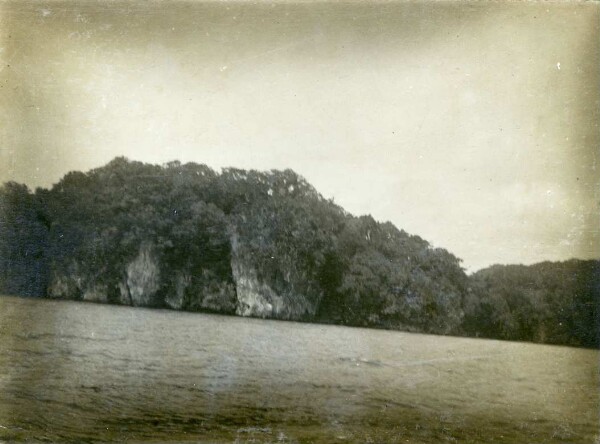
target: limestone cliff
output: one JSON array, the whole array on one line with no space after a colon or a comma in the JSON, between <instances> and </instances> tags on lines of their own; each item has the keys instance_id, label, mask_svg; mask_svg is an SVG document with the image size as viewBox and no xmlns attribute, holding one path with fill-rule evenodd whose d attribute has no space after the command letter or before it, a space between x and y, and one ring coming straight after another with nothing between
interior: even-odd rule
<instances>
[{"instance_id":1,"label":"limestone cliff","mask_svg":"<svg viewBox=\"0 0 600 444\"><path fill-rule=\"evenodd\" d=\"M136 306L147 306L154 305L154 299L156 294L160 287L160 270L158 261L154 253L152 244L145 242L140 246L139 253L135 259L127 265L126 272L126 284L130 297L131 305Z\"/></svg>"},{"instance_id":2,"label":"limestone cliff","mask_svg":"<svg viewBox=\"0 0 600 444\"><path fill-rule=\"evenodd\" d=\"M97 281L95 276L84 272L76 260L71 260L64 269L54 268L51 274L51 278L48 288L48 296L52 298L77 299L94 302L108 302L108 290L106 285Z\"/></svg>"},{"instance_id":3,"label":"limestone cliff","mask_svg":"<svg viewBox=\"0 0 600 444\"><path fill-rule=\"evenodd\" d=\"M50 298L78 299L95 302L112 302L125 305L142 306L149 306L156 305L155 297L160 287L160 270L159 263L151 243L145 242L140 246L137 256L126 265L120 274L114 275L103 270L97 270L89 266L87 258L70 259L66 264L54 264L51 271L47 294Z\"/></svg>"},{"instance_id":4,"label":"limestone cliff","mask_svg":"<svg viewBox=\"0 0 600 444\"><path fill-rule=\"evenodd\" d=\"M252 254L235 233L231 236L231 268L236 289L237 299L236 314L242 316L296 320L300 320L315 314L316 304L310 302L300 291L296 292L292 277L296 274L292 264L288 264L283 260L278 263L283 279L287 280L281 291L277 292L274 288L278 283L272 280L271 282L264 278L259 277L259 272L253 262Z\"/></svg>"},{"instance_id":5,"label":"limestone cliff","mask_svg":"<svg viewBox=\"0 0 600 444\"><path fill-rule=\"evenodd\" d=\"M168 307L174 309L178 310L183 309L186 301L186 291L190 285L191 281L191 277L188 273L177 271L174 280L174 289L168 293L165 297L165 302Z\"/></svg>"},{"instance_id":6,"label":"limestone cliff","mask_svg":"<svg viewBox=\"0 0 600 444\"><path fill-rule=\"evenodd\" d=\"M284 308L282 298L273 291L267 284L260 282L255 269L242 261L238 256L232 259L232 270L236 286L237 298L236 314L242 316L269 317L279 317Z\"/></svg>"},{"instance_id":7,"label":"limestone cliff","mask_svg":"<svg viewBox=\"0 0 600 444\"><path fill-rule=\"evenodd\" d=\"M106 284L94 284L87 286L83 292L82 299L86 301L97 302L105 303L108 302L108 289Z\"/></svg>"},{"instance_id":8,"label":"limestone cliff","mask_svg":"<svg viewBox=\"0 0 600 444\"><path fill-rule=\"evenodd\" d=\"M53 297L136 306L168 307L176 310L207 311L227 314L393 328L434 333L470 334L508 339L522 339L561 344L597 345L598 260L524 266L493 268L467 277L456 256L394 226L391 222L378 222L370 216L354 216L318 193L307 181L292 171L260 171L225 168L219 173L202 164L171 162L161 166L132 161L121 157L89 172L70 172L51 188L31 190L13 182L0 187L0 294Z\"/></svg>"}]
</instances>

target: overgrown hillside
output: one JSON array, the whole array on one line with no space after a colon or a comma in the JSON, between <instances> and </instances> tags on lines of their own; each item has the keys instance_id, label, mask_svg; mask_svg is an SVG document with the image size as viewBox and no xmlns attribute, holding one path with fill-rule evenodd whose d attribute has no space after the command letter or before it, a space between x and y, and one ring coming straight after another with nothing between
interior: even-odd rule
<instances>
[{"instance_id":1,"label":"overgrown hillside","mask_svg":"<svg viewBox=\"0 0 600 444\"><path fill-rule=\"evenodd\" d=\"M565 273L551 273L553 281L541 277L534 292L529 282L496 266L467 278L455 256L395 227L390 223L380 223L367 216L355 217L322 196L301 177L290 170L265 172L225 169L219 174L202 164L172 162L159 167L118 158L105 166L85 173L71 172L49 190L37 189L33 194L23 185L8 182L0 190L0 293L75 299L139 306L165 307L263 317L380 327L446 334L462 334L591 346L598 345L594 328L597 311L597 262L574 261L553 265ZM550 324L561 318L569 319L563 330Z\"/></svg>"},{"instance_id":2,"label":"overgrown hillside","mask_svg":"<svg viewBox=\"0 0 600 444\"><path fill-rule=\"evenodd\" d=\"M600 261L569 260L564 262L545 262L529 266L517 265L495 265L480 271L471 276L472 291L467 299L465 310L464 329L469 334L502 339L531 341L536 342L597 347L599 343L600 321Z\"/></svg>"}]
</instances>

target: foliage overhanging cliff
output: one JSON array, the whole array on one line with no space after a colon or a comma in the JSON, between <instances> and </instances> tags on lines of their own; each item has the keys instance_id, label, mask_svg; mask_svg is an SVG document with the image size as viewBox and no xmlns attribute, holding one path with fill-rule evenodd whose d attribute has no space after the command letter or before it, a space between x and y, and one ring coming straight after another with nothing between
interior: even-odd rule
<instances>
[{"instance_id":1,"label":"foliage overhanging cliff","mask_svg":"<svg viewBox=\"0 0 600 444\"><path fill-rule=\"evenodd\" d=\"M433 248L424 240L368 216L354 217L324 197L292 170L263 172L229 168L217 173L204 165L174 162L159 166L117 158L105 166L85 173L71 172L49 190L30 191L23 185L8 182L0 190L0 293L86 300L138 306L162 307L284 319L391 328L413 331L478 336L598 347L598 261L572 261L531 266L494 266L468 277L460 266L460 260L444 249Z\"/></svg>"}]
</instances>

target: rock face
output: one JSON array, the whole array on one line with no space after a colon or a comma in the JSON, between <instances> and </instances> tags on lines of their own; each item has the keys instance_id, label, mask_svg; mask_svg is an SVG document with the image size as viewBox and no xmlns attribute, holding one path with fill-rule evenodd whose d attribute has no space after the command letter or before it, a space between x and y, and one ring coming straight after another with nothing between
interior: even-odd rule
<instances>
[{"instance_id":1,"label":"rock face","mask_svg":"<svg viewBox=\"0 0 600 444\"><path fill-rule=\"evenodd\" d=\"M87 301L104 303L108 302L108 297L107 286L104 284L95 284L87 287L84 291L82 297L83 300Z\"/></svg>"},{"instance_id":2,"label":"rock face","mask_svg":"<svg viewBox=\"0 0 600 444\"><path fill-rule=\"evenodd\" d=\"M231 268L237 296L237 301L235 313L240 316L246 316L295 320L300 320L315 314L316 308L315 304L310 302L300 291L296 291L294 283L297 277L292 264L288 264L284 259L277 262L277 269L283 281L278 283L276 279L268 280L260 277L257 269L252 260L252 255L235 233L231 239ZM276 291L276 287L280 287L280 291Z\"/></svg>"},{"instance_id":3,"label":"rock face","mask_svg":"<svg viewBox=\"0 0 600 444\"><path fill-rule=\"evenodd\" d=\"M97 281L94 276L83 272L77 261L73 260L63 269L54 269L51 275L50 283L48 289L48 296L52 298L79 299L87 301L105 303L109 301L108 294L108 288L106 284Z\"/></svg>"},{"instance_id":4,"label":"rock face","mask_svg":"<svg viewBox=\"0 0 600 444\"><path fill-rule=\"evenodd\" d=\"M51 273L47 293L49 297L54 298L75 299L80 298L85 291L85 280L78 264L75 260L71 260L64 269L58 268L54 268Z\"/></svg>"},{"instance_id":5,"label":"rock face","mask_svg":"<svg viewBox=\"0 0 600 444\"><path fill-rule=\"evenodd\" d=\"M47 296L51 298L72 299L135 306L163 306L177 310L208 311L233 314L240 307L257 306L253 309L244 309L238 312L248 316L273 316L275 312L264 303L240 302L237 297L235 284L232 279L224 281L215 276L214 270L188 264L178 268L161 260L155 245L149 241L142 241L136 256L109 271L105 269L99 270L88 265L93 262L93 257L81 257L53 265L47 290ZM248 272L236 265L237 275L245 297L244 301L253 299L260 300L260 289L256 282L256 273L247 278ZM278 298L272 291L273 299Z\"/></svg>"},{"instance_id":6,"label":"rock face","mask_svg":"<svg viewBox=\"0 0 600 444\"><path fill-rule=\"evenodd\" d=\"M239 303L236 296L236 289L234 284L228 283L223 283L217 284L213 283L212 285L204 286L197 296L201 301L200 304L200 309L214 312L234 314Z\"/></svg>"},{"instance_id":7,"label":"rock face","mask_svg":"<svg viewBox=\"0 0 600 444\"><path fill-rule=\"evenodd\" d=\"M248 249L243 247L236 235L231 237L231 274L234 282L223 282L216 279L209 270L198 269L193 272L187 266L180 270L174 270L161 263L152 242L142 242L137 255L123 266L120 280L116 274L99 278L90 270L86 273L77 261L73 260L66 266L54 271L48 289L48 296L54 298L77 299L96 302L109 302L133 306L152 306L163 305L176 310L196 310L235 314L242 316L299 320L314 315L315 307L300 291L295 291L294 283L302 277L297 276L292 264L282 261L278 265L282 270L283 281L279 283L261 278ZM278 285L280 292L273 289Z\"/></svg>"},{"instance_id":8,"label":"rock face","mask_svg":"<svg viewBox=\"0 0 600 444\"><path fill-rule=\"evenodd\" d=\"M54 271L51 276L47 291L48 297L52 298L69 299L75 298L75 295L80 292L80 284L77 279L70 276L60 274Z\"/></svg>"},{"instance_id":9,"label":"rock face","mask_svg":"<svg viewBox=\"0 0 600 444\"><path fill-rule=\"evenodd\" d=\"M174 281L174 290L168 293L165 298L165 302L169 308L179 310L183 308L185 303L185 299L186 291L190 285L191 281L191 277L189 274L181 272L177 272Z\"/></svg>"},{"instance_id":10,"label":"rock face","mask_svg":"<svg viewBox=\"0 0 600 444\"><path fill-rule=\"evenodd\" d=\"M118 292L118 298L117 302L122 305L132 305L131 295L130 295L126 280L124 277L123 281L122 281L117 284Z\"/></svg>"},{"instance_id":11,"label":"rock face","mask_svg":"<svg viewBox=\"0 0 600 444\"><path fill-rule=\"evenodd\" d=\"M160 287L160 269L155 254L154 255L152 244L148 243L142 243L138 256L127 266L126 272L127 276L126 283L130 297L131 305L136 306L148 306L153 305L154 298Z\"/></svg>"},{"instance_id":12,"label":"rock face","mask_svg":"<svg viewBox=\"0 0 600 444\"><path fill-rule=\"evenodd\" d=\"M231 266L233 278L235 284L237 300L235 313L240 316L273 317L282 309L282 300L269 286L264 283L259 281L256 269L250 263L249 258L242 249L238 235L234 232L231 237Z\"/></svg>"},{"instance_id":13,"label":"rock face","mask_svg":"<svg viewBox=\"0 0 600 444\"><path fill-rule=\"evenodd\" d=\"M241 316L270 317L280 317L284 308L283 299L278 295L267 285L259 281L256 270L236 257L232 259L232 270L237 292L237 303L236 314Z\"/></svg>"}]
</instances>

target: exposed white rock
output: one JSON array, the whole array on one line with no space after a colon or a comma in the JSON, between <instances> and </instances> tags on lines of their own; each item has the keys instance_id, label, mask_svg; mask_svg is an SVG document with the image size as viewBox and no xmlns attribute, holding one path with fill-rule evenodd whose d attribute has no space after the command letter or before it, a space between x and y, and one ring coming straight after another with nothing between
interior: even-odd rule
<instances>
[{"instance_id":1,"label":"exposed white rock","mask_svg":"<svg viewBox=\"0 0 600 444\"><path fill-rule=\"evenodd\" d=\"M267 285L259 281L257 277L256 270L243 264L238 260L232 258L232 269L234 281L236 285L238 303L236 310L236 314L243 316L270 317L276 316L281 310L283 302L281 298Z\"/></svg>"},{"instance_id":2,"label":"exposed white rock","mask_svg":"<svg viewBox=\"0 0 600 444\"><path fill-rule=\"evenodd\" d=\"M75 299L79 293L80 295L83 285L83 280L79 273L79 268L74 260L67 268L67 271L63 273L55 271L52 272L47 292L49 297L55 298Z\"/></svg>"},{"instance_id":3,"label":"exposed white rock","mask_svg":"<svg viewBox=\"0 0 600 444\"><path fill-rule=\"evenodd\" d=\"M153 251L152 245L147 243L142 243L138 256L127 267L127 287L128 287L132 305L137 306L146 306L150 305L156 292L158 291L160 283L160 270L158 265L158 261Z\"/></svg>"},{"instance_id":4,"label":"exposed white rock","mask_svg":"<svg viewBox=\"0 0 600 444\"><path fill-rule=\"evenodd\" d=\"M165 303L172 309L181 309L184 303L186 290L190 284L191 278L188 274L179 272L175 278L175 291L168 294L165 299Z\"/></svg>"},{"instance_id":5,"label":"exposed white rock","mask_svg":"<svg viewBox=\"0 0 600 444\"><path fill-rule=\"evenodd\" d=\"M106 303L108 300L107 290L107 286L102 284L94 284L89 286L84 290L83 294L82 299L86 301L99 302Z\"/></svg>"},{"instance_id":6,"label":"exposed white rock","mask_svg":"<svg viewBox=\"0 0 600 444\"><path fill-rule=\"evenodd\" d=\"M119 291L119 303L123 305L132 305L131 297L129 291L126 280L124 278L124 281L118 283Z\"/></svg>"},{"instance_id":7,"label":"exposed white rock","mask_svg":"<svg viewBox=\"0 0 600 444\"><path fill-rule=\"evenodd\" d=\"M230 312L237 307L237 302L234 284L220 285L217 291L208 291L204 293L200 307L203 309L218 312Z\"/></svg>"},{"instance_id":8,"label":"exposed white rock","mask_svg":"<svg viewBox=\"0 0 600 444\"><path fill-rule=\"evenodd\" d=\"M256 269L243 259L240 250L238 236L234 233L231 238L232 253L231 256L231 266L233 279L236 286L237 300L236 314L242 316L271 317L276 317L281 311L283 307L283 300L270 286L265 283L259 281L257 274Z\"/></svg>"}]
</instances>

